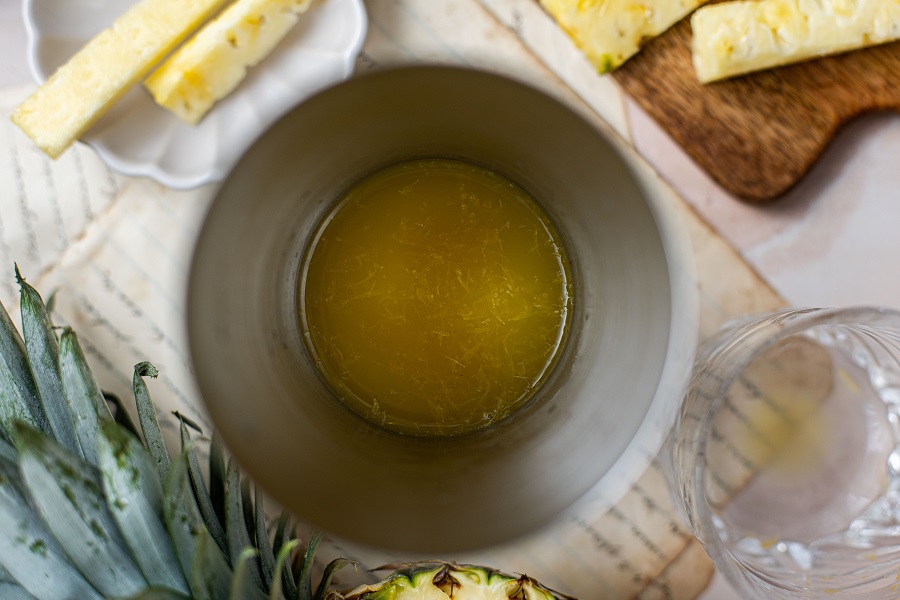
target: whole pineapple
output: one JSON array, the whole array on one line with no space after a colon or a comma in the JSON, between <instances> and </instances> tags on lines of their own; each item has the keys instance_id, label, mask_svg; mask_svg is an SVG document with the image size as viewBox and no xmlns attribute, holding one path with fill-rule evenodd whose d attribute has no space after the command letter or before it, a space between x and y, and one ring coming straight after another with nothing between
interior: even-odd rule
<instances>
[{"instance_id":1,"label":"whole pineapple","mask_svg":"<svg viewBox=\"0 0 900 600\"><path fill-rule=\"evenodd\" d=\"M181 416L181 452L172 458L162 437L144 377L156 377L156 369L147 362L135 366L133 383L140 433L116 399L104 397L90 371L74 331L65 327L58 336L39 293L15 270L21 291L21 336L0 304L0 598L7 600L98 600L106 598L141 600L501 600L560 600L568 597L553 592L526 576L515 578L481 567L436 563L405 565L379 584L364 586L343 594L329 589L334 572L350 562L339 557L326 565L317 586L313 587L313 557L320 538L314 535L304 549L293 535L293 522L283 515L270 530L260 493L225 456L219 439L213 432L209 462L209 486L205 483L190 433L191 421Z\"/></svg>"}]
</instances>

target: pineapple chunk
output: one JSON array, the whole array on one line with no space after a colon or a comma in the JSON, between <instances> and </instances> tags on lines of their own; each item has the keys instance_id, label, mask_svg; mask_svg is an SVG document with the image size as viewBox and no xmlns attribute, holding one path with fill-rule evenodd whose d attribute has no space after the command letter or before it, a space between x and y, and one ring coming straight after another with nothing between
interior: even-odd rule
<instances>
[{"instance_id":1,"label":"pineapple chunk","mask_svg":"<svg viewBox=\"0 0 900 600\"><path fill-rule=\"evenodd\" d=\"M129 88L143 79L150 70L227 0L141 0L115 21L112 26L99 34L62 66L33 94L20 105L12 115L12 120L49 156L56 158L92 125Z\"/></svg>"},{"instance_id":2,"label":"pineapple chunk","mask_svg":"<svg viewBox=\"0 0 900 600\"><path fill-rule=\"evenodd\" d=\"M214 103L234 90L245 77L248 69L266 57L298 21L300 15L309 8L312 0L238 0L208 24L153 73L145 82L145 86L152 94L157 103L165 107L190 124L198 123Z\"/></svg>"},{"instance_id":3,"label":"pineapple chunk","mask_svg":"<svg viewBox=\"0 0 900 600\"><path fill-rule=\"evenodd\" d=\"M600 73L605 73L613 70L639 51L644 42L661 34L707 0L539 0L543 6L583 51Z\"/></svg>"},{"instance_id":4,"label":"pineapple chunk","mask_svg":"<svg viewBox=\"0 0 900 600\"><path fill-rule=\"evenodd\" d=\"M697 11L692 17L693 41L693 63L699 80L704 83L758 70L900 39L900 0L743 0L712 5Z\"/></svg>"}]
</instances>

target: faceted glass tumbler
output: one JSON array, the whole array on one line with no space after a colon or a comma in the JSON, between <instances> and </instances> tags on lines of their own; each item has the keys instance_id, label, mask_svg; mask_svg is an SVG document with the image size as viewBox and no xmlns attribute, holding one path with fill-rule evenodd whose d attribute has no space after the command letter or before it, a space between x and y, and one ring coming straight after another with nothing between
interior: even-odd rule
<instances>
[{"instance_id":1,"label":"faceted glass tumbler","mask_svg":"<svg viewBox=\"0 0 900 600\"><path fill-rule=\"evenodd\" d=\"M730 324L700 348L687 394L671 440L676 490L691 526L721 571L747 598L898 598L900 587L900 314L887 308L860 308L790 310Z\"/></svg>"}]
</instances>

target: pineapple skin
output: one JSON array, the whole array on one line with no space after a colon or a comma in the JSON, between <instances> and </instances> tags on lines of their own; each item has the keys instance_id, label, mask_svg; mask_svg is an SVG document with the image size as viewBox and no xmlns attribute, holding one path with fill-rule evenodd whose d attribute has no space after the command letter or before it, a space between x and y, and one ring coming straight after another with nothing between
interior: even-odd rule
<instances>
[{"instance_id":1,"label":"pineapple skin","mask_svg":"<svg viewBox=\"0 0 900 600\"><path fill-rule=\"evenodd\" d=\"M312 0L237 0L181 47L143 83L158 104L168 109L189 124L197 124L216 102L232 92L246 76L247 70L265 58L294 26L298 21L300 15L308 10Z\"/></svg>"},{"instance_id":2,"label":"pineapple skin","mask_svg":"<svg viewBox=\"0 0 900 600\"><path fill-rule=\"evenodd\" d=\"M601 74L614 70L639 51L645 41L661 34L707 0L540 0L543 7L569 35Z\"/></svg>"},{"instance_id":3,"label":"pineapple skin","mask_svg":"<svg viewBox=\"0 0 900 600\"><path fill-rule=\"evenodd\" d=\"M692 50L694 67L699 81L705 83L759 70L874 45L900 39L900 0L742 0L707 6L694 13L691 22L693 33Z\"/></svg>"},{"instance_id":4,"label":"pineapple skin","mask_svg":"<svg viewBox=\"0 0 900 600\"><path fill-rule=\"evenodd\" d=\"M382 568L396 570L393 574L377 584L360 586L344 595L338 595L339 600L449 600L537 600L576 600L544 587L538 582L524 575L516 578L485 567L470 565L458 565L450 563L414 563L410 565L390 565Z\"/></svg>"},{"instance_id":5,"label":"pineapple skin","mask_svg":"<svg viewBox=\"0 0 900 600\"><path fill-rule=\"evenodd\" d=\"M12 119L49 157L56 158L76 140L130 88L141 81L151 69L212 14L227 0L141 0L115 21L111 27L102 31L60 68L33 94L20 105L12 115Z\"/></svg>"}]
</instances>

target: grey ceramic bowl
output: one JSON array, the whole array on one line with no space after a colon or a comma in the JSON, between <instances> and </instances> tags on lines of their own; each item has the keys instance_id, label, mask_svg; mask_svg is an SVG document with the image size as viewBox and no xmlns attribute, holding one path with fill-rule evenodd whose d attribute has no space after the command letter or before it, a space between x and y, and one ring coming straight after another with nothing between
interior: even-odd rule
<instances>
[{"instance_id":1,"label":"grey ceramic bowl","mask_svg":"<svg viewBox=\"0 0 900 600\"><path fill-rule=\"evenodd\" d=\"M674 417L695 345L696 301L685 240L669 209L645 190L613 144L577 111L524 84L492 74L460 68L423 66L388 70L352 79L306 100L278 122L252 146L221 187L206 220L193 258L188 301L188 333L196 375L208 411L237 460L274 498L308 522L332 534L377 547L436 553L485 547L533 532L566 514L615 502L641 473L660 446ZM573 261L576 291L574 328L559 366L534 403L491 429L457 438L425 439L394 434L375 427L343 406L319 377L306 352L297 317L298 274L306 243L319 218L352 182L380 168L412 157L458 157L486 166L518 182L539 201L560 230Z\"/></svg>"}]
</instances>

